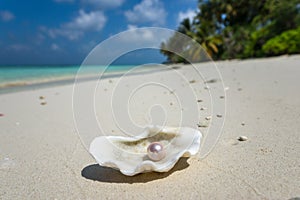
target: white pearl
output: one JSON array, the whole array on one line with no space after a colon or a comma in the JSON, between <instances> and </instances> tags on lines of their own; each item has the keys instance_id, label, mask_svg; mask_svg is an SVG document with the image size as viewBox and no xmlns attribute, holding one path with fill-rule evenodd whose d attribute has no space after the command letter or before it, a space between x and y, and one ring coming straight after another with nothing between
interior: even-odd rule
<instances>
[{"instance_id":1,"label":"white pearl","mask_svg":"<svg viewBox=\"0 0 300 200\"><path fill-rule=\"evenodd\" d=\"M148 156L151 160L156 161L162 160L166 155L166 153L163 147L160 143L156 142L154 142L150 144L147 149Z\"/></svg>"}]
</instances>

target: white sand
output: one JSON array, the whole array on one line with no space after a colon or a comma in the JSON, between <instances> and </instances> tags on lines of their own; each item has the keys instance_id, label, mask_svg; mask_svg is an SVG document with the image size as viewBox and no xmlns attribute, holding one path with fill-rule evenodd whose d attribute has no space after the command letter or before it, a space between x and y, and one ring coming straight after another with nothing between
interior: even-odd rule
<instances>
[{"instance_id":1,"label":"white sand","mask_svg":"<svg viewBox=\"0 0 300 200\"><path fill-rule=\"evenodd\" d=\"M223 132L217 145L211 153L204 159L200 160L196 158L181 159L172 171L165 173L151 173L130 177L123 176L117 171L106 168L99 167L85 149L77 134L73 119L72 106L72 85L0 95L0 113L4 114L0 119L0 199L117 199L121 197L125 199L152 199L158 197L164 199L287 199L300 197L300 122L300 87L300 56L284 56L275 58L240 61L225 61L217 63L221 72L225 86L230 88L226 92L227 110ZM210 108L204 110L199 119L190 119L192 124L196 121L203 122L209 113ZM206 91L202 88L197 93L198 97L203 97L203 107L210 107L206 103ZM167 72L146 74L147 77L170 77ZM113 124L107 121L104 126L105 130L114 129ZM236 141L238 136L246 136L249 140L242 142ZM112 88L108 81L103 87L110 93ZM46 105L42 106L39 96L45 96ZM203 133L207 133L208 128L199 128ZM182 73L189 73L187 68L182 68ZM142 75L130 76L130 79L136 79ZM89 83L80 83L84 87L88 87ZM165 97L162 102L170 102ZM83 97L83 101L90 102ZM171 121L177 118L171 117ZM117 134L113 132L108 134Z\"/></svg>"}]
</instances>

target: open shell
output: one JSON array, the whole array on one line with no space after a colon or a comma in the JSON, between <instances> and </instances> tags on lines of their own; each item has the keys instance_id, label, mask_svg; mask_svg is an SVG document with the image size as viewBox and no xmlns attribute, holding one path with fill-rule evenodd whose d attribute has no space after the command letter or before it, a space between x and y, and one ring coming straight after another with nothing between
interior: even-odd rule
<instances>
[{"instance_id":1,"label":"open shell","mask_svg":"<svg viewBox=\"0 0 300 200\"><path fill-rule=\"evenodd\" d=\"M137 174L151 171L162 172L166 172L170 170L182 156L189 157L196 154L199 150L200 146L200 142L202 135L200 131L192 128L184 127L175 128L171 127L165 127L151 126L146 128L140 135L133 137L111 136L103 136L95 138L90 145L89 151L99 164L103 166L119 169L124 175L131 176ZM166 157L159 161L152 161L147 155L147 148L151 142L159 142L163 145L166 152Z\"/></svg>"}]
</instances>

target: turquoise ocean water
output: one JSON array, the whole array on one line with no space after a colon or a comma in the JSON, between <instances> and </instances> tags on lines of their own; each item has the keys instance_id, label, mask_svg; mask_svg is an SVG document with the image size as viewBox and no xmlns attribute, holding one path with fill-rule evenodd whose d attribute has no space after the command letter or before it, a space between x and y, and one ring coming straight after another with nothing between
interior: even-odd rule
<instances>
[{"instance_id":1,"label":"turquoise ocean water","mask_svg":"<svg viewBox=\"0 0 300 200\"><path fill-rule=\"evenodd\" d=\"M47 87L53 85L60 85L74 82L76 75L81 66L0 66L0 93L6 93L38 88L43 87ZM99 77L99 71L105 71L105 75L115 75L124 73L129 70L135 66L123 65L118 66L110 66L107 68L103 66L84 66L84 72L80 73L82 80L86 80Z\"/></svg>"}]
</instances>

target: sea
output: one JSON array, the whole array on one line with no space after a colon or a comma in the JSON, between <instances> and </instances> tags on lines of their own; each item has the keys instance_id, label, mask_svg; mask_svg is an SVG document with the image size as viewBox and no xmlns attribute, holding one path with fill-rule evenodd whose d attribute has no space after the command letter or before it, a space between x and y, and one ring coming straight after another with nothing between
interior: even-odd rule
<instances>
[{"instance_id":1,"label":"sea","mask_svg":"<svg viewBox=\"0 0 300 200\"><path fill-rule=\"evenodd\" d=\"M59 85L69 84L74 82L76 76L79 77L79 81L84 81L92 79L99 78L99 72L105 72L104 74L107 76L116 76L121 75L127 72L136 66L130 65L115 65L107 67L108 66L84 66L84 71L82 66L74 65L70 66L0 66L0 94L7 93L16 92L26 90L35 89L52 86ZM76 75L80 74L80 77Z\"/></svg>"}]
</instances>

